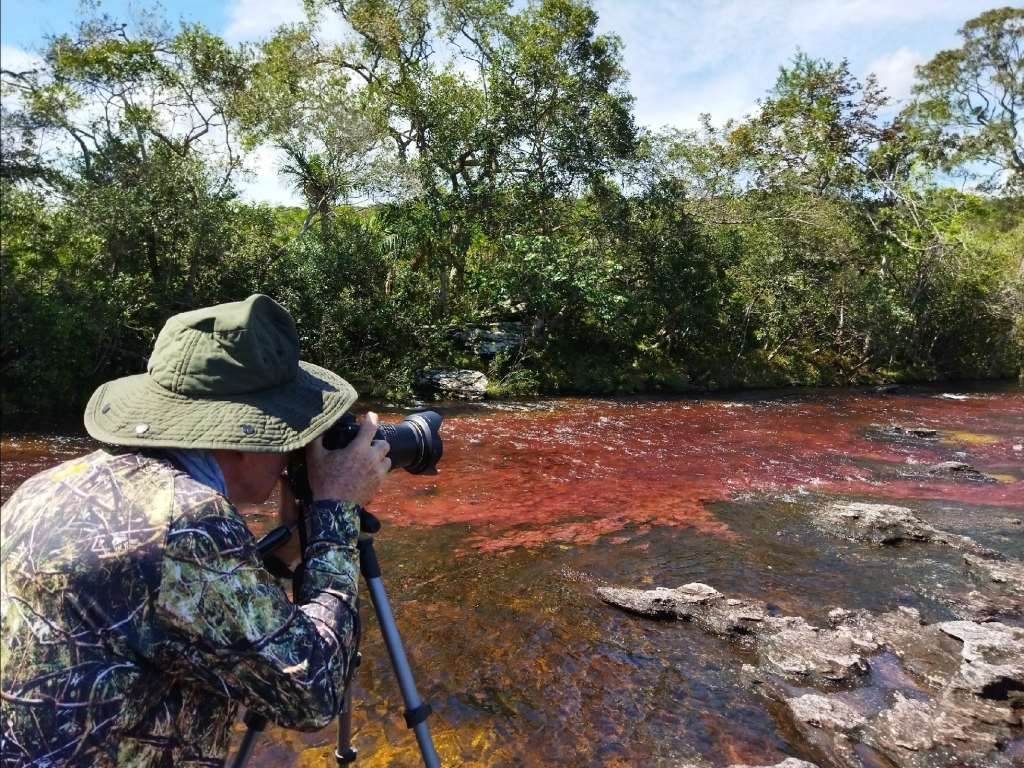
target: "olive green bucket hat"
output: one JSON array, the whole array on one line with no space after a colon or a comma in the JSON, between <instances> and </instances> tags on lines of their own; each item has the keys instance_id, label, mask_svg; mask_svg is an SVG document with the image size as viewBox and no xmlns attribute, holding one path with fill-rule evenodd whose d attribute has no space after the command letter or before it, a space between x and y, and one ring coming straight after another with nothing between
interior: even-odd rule
<instances>
[{"instance_id":1,"label":"olive green bucket hat","mask_svg":"<svg viewBox=\"0 0 1024 768\"><path fill-rule=\"evenodd\" d=\"M285 309L268 296L256 294L246 300L183 313L169 318L158 337L146 373L110 381L97 389L86 407L85 424L90 435L101 442L137 447L228 449L256 452L286 452L305 445L329 428L355 401L358 393L343 379L325 369L299 360L299 341L293 319Z\"/></svg>"}]
</instances>

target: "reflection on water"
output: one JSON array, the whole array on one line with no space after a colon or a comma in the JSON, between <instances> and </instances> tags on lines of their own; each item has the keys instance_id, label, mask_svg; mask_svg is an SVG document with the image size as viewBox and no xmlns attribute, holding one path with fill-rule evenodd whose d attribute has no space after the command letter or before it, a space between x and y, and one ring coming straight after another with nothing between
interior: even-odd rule
<instances>
[{"instance_id":1,"label":"reflection on water","mask_svg":"<svg viewBox=\"0 0 1024 768\"><path fill-rule=\"evenodd\" d=\"M929 545L875 547L831 538L807 524L816 506L835 496L901 499L934 526L961 533L1014 557L1024 557L1024 391L1015 386L968 392L968 399L943 398L939 389L892 396L845 392L758 393L739 397L671 400L560 400L522 407L448 409L442 474L428 478L396 473L374 509L386 526L376 539L385 581L421 693L438 713L429 720L444 764L493 766L668 766L699 758L712 765L776 763L787 755L820 760L771 705L742 685L740 671L752 652L682 624L637 619L606 606L593 597L598 584L668 586L701 580L728 594L765 600L777 611L821 622L833 606L883 611L902 605L917 607L928 621L951 617L942 595L981 587L963 570L961 554ZM354 722L361 766L418 765L417 747L402 718L403 705L371 612L364 606L364 664L356 684ZM28 474L87 449L87 442L4 436L3 498ZM253 766L333 764L334 731L300 735L271 728L258 745ZM930 477L910 470L946 460L964 461L1002 481L981 483ZM871 423L937 429L934 439L882 436ZM271 524L254 513L254 528Z\"/></svg>"}]
</instances>

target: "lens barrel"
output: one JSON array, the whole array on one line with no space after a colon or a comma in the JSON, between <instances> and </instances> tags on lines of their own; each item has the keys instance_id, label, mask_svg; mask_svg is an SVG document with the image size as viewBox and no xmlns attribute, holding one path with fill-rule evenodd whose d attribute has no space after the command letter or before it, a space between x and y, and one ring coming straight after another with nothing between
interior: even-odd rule
<instances>
[{"instance_id":1,"label":"lens barrel","mask_svg":"<svg viewBox=\"0 0 1024 768\"><path fill-rule=\"evenodd\" d=\"M436 467L443 455L443 445L438 431L444 419L436 412L428 411L409 415L399 424L381 422L373 439L387 441L390 447L388 454L393 470L402 468L412 474L436 474ZM326 449L335 450L345 447L358 433L360 427L355 421L355 416L349 412L337 423L324 433L323 444Z\"/></svg>"}]
</instances>

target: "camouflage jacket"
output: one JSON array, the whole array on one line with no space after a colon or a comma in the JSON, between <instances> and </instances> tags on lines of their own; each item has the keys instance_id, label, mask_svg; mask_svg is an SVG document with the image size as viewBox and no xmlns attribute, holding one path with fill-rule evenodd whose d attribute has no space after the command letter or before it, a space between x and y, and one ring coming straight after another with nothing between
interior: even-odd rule
<instances>
[{"instance_id":1,"label":"camouflage jacket","mask_svg":"<svg viewBox=\"0 0 1024 768\"><path fill-rule=\"evenodd\" d=\"M223 765L239 703L255 710L287 729L316 730L325 727L339 710L354 650L358 564L358 507L349 503L328 501L315 503L304 581L295 604L262 565L253 534L228 500L175 467L160 454L96 452L31 478L3 505L0 586L2 602L2 763L5 768L32 765L147 766Z\"/></svg>"}]
</instances>

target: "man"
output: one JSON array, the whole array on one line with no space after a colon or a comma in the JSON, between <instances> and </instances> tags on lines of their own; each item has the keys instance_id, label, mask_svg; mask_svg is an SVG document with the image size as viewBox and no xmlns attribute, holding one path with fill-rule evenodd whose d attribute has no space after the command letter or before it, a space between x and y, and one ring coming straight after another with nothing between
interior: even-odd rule
<instances>
[{"instance_id":1,"label":"man","mask_svg":"<svg viewBox=\"0 0 1024 768\"><path fill-rule=\"evenodd\" d=\"M240 703L288 729L323 729L339 711L353 660L358 568L358 513L379 491L390 467L387 442L373 441L378 419L370 413L352 444L340 451L325 451L318 437L352 405L357 394L341 377L299 360L298 338L291 315L271 299L257 294L247 300L172 316L158 337L146 374L111 381L95 391L84 416L89 434L110 446L31 478L3 505L0 571L2 608L2 765L159 766L222 765ZM288 453L305 445L313 495L304 579L294 603L261 563L254 538L234 505L265 503L286 466ZM286 482L282 484L282 523L293 523L295 505Z\"/></svg>"}]
</instances>

